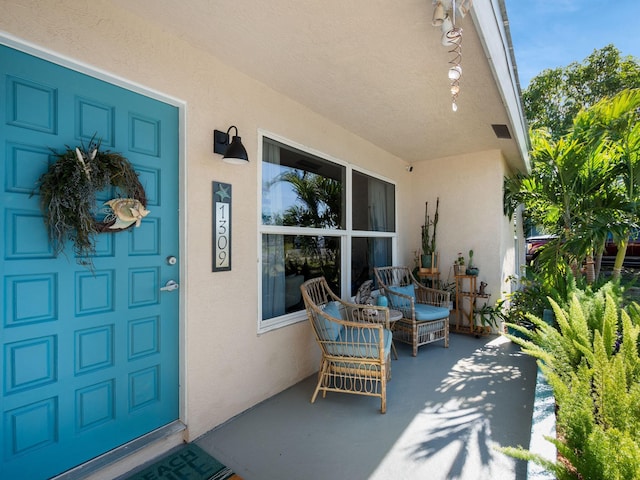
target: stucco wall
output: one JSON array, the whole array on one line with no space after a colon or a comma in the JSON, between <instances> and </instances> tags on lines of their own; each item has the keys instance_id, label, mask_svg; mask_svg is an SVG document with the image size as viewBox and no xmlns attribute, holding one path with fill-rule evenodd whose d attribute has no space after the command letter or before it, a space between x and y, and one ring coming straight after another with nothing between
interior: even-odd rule
<instances>
[{"instance_id":1,"label":"stucco wall","mask_svg":"<svg viewBox=\"0 0 640 480\"><path fill-rule=\"evenodd\" d=\"M317 371L319 354L306 321L257 336L258 299L256 265L259 251L258 220L258 129L263 129L385 177L397 183L398 264L413 265L413 251L419 247L425 200L434 208L436 197L440 196L440 221L438 227L438 247L441 257L442 280L446 280L457 252L474 248L474 259L495 301L506 286L503 281L511 272L513 250L512 227L502 213L502 179L506 164L498 150L417 163L412 173L407 172L404 161L385 152L295 102L223 64L214 57L175 37L170 38L163 29L101 0L16 0L4 3L0 23L0 36L65 59L173 98L183 108L184 130L180 132L184 178L181 182L183 205L181 204L184 277L180 279L183 308L181 349L182 353L182 416L188 427L187 440L191 440L241 412ZM233 271L211 273L211 180L233 184ZM232 124L237 126L252 162L247 166L231 166L212 153L212 129L226 130Z\"/></svg>"},{"instance_id":2,"label":"stucco wall","mask_svg":"<svg viewBox=\"0 0 640 480\"><path fill-rule=\"evenodd\" d=\"M512 223L503 215L502 184L507 167L501 151L493 150L423 162L415 163L412 175L413 200L410 224L415 226L409 232L409 250L414 251L420 248L420 227L424 222L424 203L429 201L429 212L432 218L435 212L436 198L440 199L437 233L437 249L440 254L441 281L454 282L453 265L459 251L467 261L470 248L474 251L473 261L480 271L478 280L487 282L487 292L491 293L491 305L511 286L504 280L515 271L515 251Z\"/></svg>"},{"instance_id":3,"label":"stucco wall","mask_svg":"<svg viewBox=\"0 0 640 480\"><path fill-rule=\"evenodd\" d=\"M258 255L257 210L258 129L266 130L339 159L358 165L398 182L399 231L406 229L408 214L403 207L408 202L410 179L403 162L282 95L230 68L178 38L167 37L163 29L101 0L19 1L4 2L0 23L0 32L6 39L23 41L37 50L41 49L179 100L184 105L186 122L181 133L185 177L182 183L183 246L186 275L180 280L184 306L182 350L183 420L188 424L188 439L193 439L230 418L315 372L319 363L319 355L308 324L304 322L261 335L256 335L258 302L256 264ZM212 179L233 184L233 271L211 273L211 183ZM214 128L225 130L232 124L237 126L251 160L249 166L234 166L223 163L221 157L212 153L212 132Z\"/></svg>"}]
</instances>

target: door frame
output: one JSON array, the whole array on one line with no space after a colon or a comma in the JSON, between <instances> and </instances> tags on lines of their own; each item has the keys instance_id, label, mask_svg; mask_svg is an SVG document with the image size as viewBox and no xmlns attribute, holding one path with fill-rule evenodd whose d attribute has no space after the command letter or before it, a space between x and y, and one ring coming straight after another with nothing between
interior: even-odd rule
<instances>
[{"instance_id":1,"label":"door frame","mask_svg":"<svg viewBox=\"0 0 640 480\"><path fill-rule=\"evenodd\" d=\"M187 207L186 194L187 169L186 164L186 123L187 105L186 101L166 94L84 62L76 60L61 54L0 31L0 44L69 69L165 103L178 108L178 146L179 158L178 199L179 203L178 222L179 231L178 235L180 262L178 283L181 284L179 291L178 321L179 325L178 347L179 369L178 387L179 403L179 421L188 429L186 402L187 396L185 369L186 346L186 293L188 282L184 281L187 277L186 220ZM128 443L147 443L153 440L155 436L150 433ZM183 436L186 440L186 430ZM147 436L150 440L144 441Z\"/></svg>"}]
</instances>

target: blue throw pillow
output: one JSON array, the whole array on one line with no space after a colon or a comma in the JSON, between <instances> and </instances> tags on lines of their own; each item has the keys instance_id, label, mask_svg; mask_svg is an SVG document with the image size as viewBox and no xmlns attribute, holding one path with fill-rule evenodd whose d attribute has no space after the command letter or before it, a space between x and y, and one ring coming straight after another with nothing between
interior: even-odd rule
<instances>
[{"instance_id":1,"label":"blue throw pillow","mask_svg":"<svg viewBox=\"0 0 640 480\"><path fill-rule=\"evenodd\" d=\"M325 340L336 340L342 329L342 325L331 321L321 316L319 317L322 332L319 332L320 336ZM330 302L325 306L324 313L336 319L343 319L339 308L336 302Z\"/></svg>"},{"instance_id":2,"label":"blue throw pillow","mask_svg":"<svg viewBox=\"0 0 640 480\"><path fill-rule=\"evenodd\" d=\"M389 289L393 292L399 293L405 295L407 295L415 299L415 287L411 284L412 285L400 286L390 286Z\"/></svg>"},{"instance_id":3,"label":"blue throw pillow","mask_svg":"<svg viewBox=\"0 0 640 480\"><path fill-rule=\"evenodd\" d=\"M344 320L343 316L340 309L339 302L337 302L333 301L328 303L325 307L324 312L330 316L342 320Z\"/></svg>"}]
</instances>

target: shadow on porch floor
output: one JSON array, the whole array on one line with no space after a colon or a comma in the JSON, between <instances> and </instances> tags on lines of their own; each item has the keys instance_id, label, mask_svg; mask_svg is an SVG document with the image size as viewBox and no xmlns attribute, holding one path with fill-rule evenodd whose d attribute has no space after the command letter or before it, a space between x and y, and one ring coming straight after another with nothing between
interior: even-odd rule
<instances>
[{"instance_id":1,"label":"shadow on porch floor","mask_svg":"<svg viewBox=\"0 0 640 480\"><path fill-rule=\"evenodd\" d=\"M308 480L329 478L378 479L400 478L407 479L527 479L526 462L517 461L495 450L496 446L529 446L529 441L536 376L535 360L520 353L518 347L503 337L496 336L480 338L451 334L450 348L445 349L440 342L421 347L417 357L412 357L409 346L398 344L399 360L392 361L392 378L388 385L386 414L379 414L379 398L333 393L309 403L317 379L314 375L234 418L196 440L198 445L231 468L245 480L281 479Z\"/></svg>"}]
</instances>

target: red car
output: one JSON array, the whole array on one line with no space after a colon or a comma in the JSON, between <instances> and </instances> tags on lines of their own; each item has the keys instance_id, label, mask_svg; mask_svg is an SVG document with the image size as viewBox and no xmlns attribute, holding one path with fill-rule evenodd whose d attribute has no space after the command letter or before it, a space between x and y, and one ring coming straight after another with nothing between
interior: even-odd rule
<instances>
[{"instance_id":1,"label":"red car","mask_svg":"<svg viewBox=\"0 0 640 480\"><path fill-rule=\"evenodd\" d=\"M526 263L529 264L537 257L539 248L546 244L556 236L553 235L541 235L537 236L531 236L526 239Z\"/></svg>"},{"instance_id":2,"label":"red car","mask_svg":"<svg viewBox=\"0 0 640 480\"><path fill-rule=\"evenodd\" d=\"M640 234L636 234L629 240L623 266L627 267L636 268L640 267ZM539 235L526 238L526 262L528 264L538 256L538 249L556 237L553 235ZM617 252L617 245L610 239L606 242L602 260L602 265L613 266Z\"/></svg>"}]
</instances>

